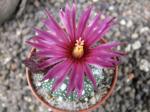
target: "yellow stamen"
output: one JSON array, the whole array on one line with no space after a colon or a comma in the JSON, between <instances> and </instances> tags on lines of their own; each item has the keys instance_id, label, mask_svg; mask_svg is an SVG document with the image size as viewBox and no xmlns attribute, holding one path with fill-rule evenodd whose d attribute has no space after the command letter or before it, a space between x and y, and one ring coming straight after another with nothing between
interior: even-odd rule
<instances>
[{"instance_id":1,"label":"yellow stamen","mask_svg":"<svg viewBox=\"0 0 150 112\"><path fill-rule=\"evenodd\" d=\"M73 52L72 53L75 58L81 58L83 56L84 52L84 40L80 40L82 39L80 37L79 40L76 40L75 47L73 48Z\"/></svg>"}]
</instances>

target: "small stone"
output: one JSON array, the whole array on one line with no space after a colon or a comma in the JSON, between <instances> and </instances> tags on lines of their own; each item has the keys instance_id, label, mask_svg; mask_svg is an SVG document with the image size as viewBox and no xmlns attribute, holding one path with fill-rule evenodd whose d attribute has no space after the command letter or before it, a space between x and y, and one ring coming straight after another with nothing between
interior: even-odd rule
<instances>
[{"instance_id":1,"label":"small stone","mask_svg":"<svg viewBox=\"0 0 150 112\"><path fill-rule=\"evenodd\" d=\"M138 40L132 44L132 49L135 50L139 49L141 46L141 42Z\"/></svg>"},{"instance_id":2,"label":"small stone","mask_svg":"<svg viewBox=\"0 0 150 112\"><path fill-rule=\"evenodd\" d=\"M125 48L126 53L127 52L131 51L131 44L127 44L129 45Z\"/></svg>"},{"instance_id":3,"label":"small stone","mask_svg":"<svg viewBox=\"0 0 150 112\"><path fill-rule=\"evenodd\" d=\"M150 64L147 60L143 59L140 61L140 69L146 72L148 72L150 69Z\"/></svg>"},{"instance_id":4,"label":"small stone","mask_svg":"<svg viewBox=\"0 0 150 112\"><path fill-rule=\"evenodd\" d=\"M98 0L93 0L93 2L98 2Z\"/></svg>"},{"instance_id":5,"label":"small stone","mask_svg":"<svg viewBox=\"0 0 150 112\"><path fill-rule=\"evenodd\" d=\"M114 6L110 6L109 9L110 11L114 10Z\"/></svg>"},{"instance_id":6,"label":"small stone","mask_svg":"<svg viewBox=\"0 0 150 112\"><path fill-rule=\"evenodd\" d=\"M132 80L133 80L134 76L133 72L132 74L131 72L128 76L127 81L128 82Z\"/></svg>"},{"instance_id":7,"label":"small stone","mask_svg":"<svg viewBox=\"0 0 150 112\"><path fill-rule=\"evenodd\" d=\"M150 30L149 27L146 26L146 27L141 28L140 33L142 33L146 32Z\"/></svg>"},{"instance_id":8,"label":"small stone","mask_svg":"<svg viewBox=\"0 0 150 112\"><path fill-rule=\"evenodd\" d=\"M20 36L22 32L19 28L19 30L16 30L16 35L19 36Z\"/></svg>"},{"instance_id":9,"label":"small stone","mask_svg":"<svg viewBox=\"0 0 150 112\"><path fill-rule=\"evenodd\" d=\"M90 100L91 105L92 104L95 104L96 102L96 98L94 97L93 96Z\"/></svg>"},{"instance_id":10,"label":"small stone","mask_svg":"<svg viewBox=\"0 0 150 112\"><path fill-rule=\"evenodd\" d=\"M25 101L30 102L32 101L30 97L25 96L24 99Z\"/></svg>"},{"instance_id":11,"label":"small stone","mask_svg":"<svg viewBox=\"0 0 150 112\"><path fill-rule=\"evenodd\" d=\"M86 103L88 100L88 98L85 98Z\"/></svg>"},{"instance_id":12,"label":"small stone","mask_svg":"<svg viewBox=\"0 0 150 112\"><path fill-rule=\"evenodd\" d=\"M37 82L36 86L37 85L39 87L42 85L41 82Z\"/></svg>"},{"instance_id":13,"label":"small stone","mask_svg":"<svg viewBox=\"0 0 150 112\"><path fill-rule=\"evenodd\" d=\"M92 91L91 96L94 96L94 92L93 93Z\"/></svg>"},{"instance_id":14,"label":"small stone","mask_svg":"<svg viewBox=\"0 0 150 112\"><path fill-rule=\"evenodd\" d=\"M125 92L127 92L131 91L131 88L130 87L126 87L125 90Z\"/></svg>"},{"instance_id":15,"label":"small stone","mask_svg":"<svg viewBox=\"0 0 150 112\"><path fill-rule=\"evenodd\" d=\"M45 83L49 81L50 80L48 79L43 82Z\"/></svg>"},{"instance_id":16,"label":"small stone","mask_svg":"<svg viewBox=\"0 0 150 112\"><path fill-rule=\"evenodd\" d=\"M129 28L133 26L133 22L130 20L128 21L126 26Z\"/></svg>"},{"instance_id":17,"label":"small stone","mask_svg":"<svg viewBox=\"0 0 150 112\"><path fill-rule=\"evenodd\" d=\"M92 71L95 76L101 76L102 80L103 79L102 72L102 68L101 68L98 66L92 66Z\"/></svg>"},{"instance_id":18,"label":"small stone","mask_svg":"<svg viewBox=\"0 0 150 112\"><path fill-rule=\"evenodd\" d=\"M61 102L63 101L63 98L61 97L60 96L57 100Z\"/></svg>"},{"instance_id":19,"label":"small stone","mask_svg":"<svg viewBox=\"0 0 150 112\"><path fill-rule=\"evenodd\" d=\"M8 57L4 59L3 63L4 65L8 63L12 58L10 57Z\"/></svg>"},{"instance_id":20,"label":"small stone","mask_svg":"<svg viewBox=\"0 0 150 112\"><path fill-rule=\"evenodd\" d=\"M131 37L131 38L136 39L140 36L136 33L133 33Z\"/></svg>"},{"instance_id":21,"label":"small stone","mask_svg":"<svg viewBox=\"0 0 150 112\"><path fill-rule=\"evenodd\" d=\"M125 24L126 26L126 22L123 18L120 22L120 24L124 26Z\"/></svg>"},{"instance_id":22,"label":"small stone","mask_svg":"<svg viewBox=\"0 0 150 112\"><path fill-rule=\"evenodd\" d=\"M35 0L34 3L35 6L38 7L40 6L40 2L37 0Z\"/></svg>"},{"instance_id":23,"label":"small stone","mask_svg":"<svg viewBox=\"0 0 150 112\"><path fill-rule=\"evenodd\" d=\"M63 83L61 87L61 90L64 91L66 89L67 85Z\"/></svg>"}]
</instances>

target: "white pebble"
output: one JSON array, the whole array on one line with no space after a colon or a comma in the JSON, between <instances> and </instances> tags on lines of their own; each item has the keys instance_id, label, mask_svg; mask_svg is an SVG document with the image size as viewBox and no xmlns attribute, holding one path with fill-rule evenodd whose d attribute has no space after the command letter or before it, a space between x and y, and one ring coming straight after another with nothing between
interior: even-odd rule
<instances>
[{"instance_id":1,"label":"white pebble","mask_svg":"<svg viewBox=\"0 0 150 112\"><path fill-rule=\"evenodd\" d=\"M61 102L63 101L63 98L61 97L60 96L57 100Z\"/></svg>"},{"instance_id":2,"label":"white pebble","mask_svg":"<svg viewBox=\"0 0 150 112\"><path fill-rule=\"evenodd\" d=\"M37 82L36 86L37 85L39 87L42 85L41 82Z\"/></svg>"},{"instance_id":3,"label":"white pebble","mask_svg":"<svg viewBox=\"0 0 150 112\"><path fill-rule=\"evenodd\" d=\"M124 26L125 24L126 26L126 22L123 18L120 22L120 24Z\"/></svg>"},{"instance_id":4,"label":"white pebble","mask_svg":"<svg viewBox=\"0 0 150 112\"><path fill-rule=\"evenodd\" d=\"M114 6L110 6L109 9L110 11L114 10Z\"/></svg>"},{"instance_id":5,"label":"white pebble","mask_svg":"<svg viewBox=\"0 0 150 112\"><path fill-rule=\"evenodd\" d=\"M139 41L137 41L132 44L132 49L135 50L139 49L141 46L141 42Z\"/></svg>"},{"instance_id":6,"label":"white pebble","mask_svg":"<svg viewBox=\"0 0 150 112\"><path fill-rule=\"evenodd\" d=\"M133 33L131 37L134 39L137 39L139 35L137 33Z\"/></svg>"},{"instance_id":7,"label":"white pebble","mask_svg":"<svg viewBox=\"0 0 150 112\"><path fill-rule=\"evenodd\" d=\"M140 61L140 69L146 72L148 72L150 69L150 64L147 60L143 59Z\"/></svg>"},{"instance_id":8,"label":"white pebble","mask_svg":"<svg viewBox=\"0 0 150 112\"><path fill-rule=\"evenodd\" d=\"M44 81L45 83L49 81L49 79L48 79Z\"/></svg>"},{"instance_id":9,"label":"white pebble","mask_svg":"<svg viewBox=\"0 0 150 112\"><path fill-rule=\"evenodd\" d=\"M126 53L127 52L131 51L131 44L127 44L129 45L125 48Z\"/></svg>"},{"instance_id":10,"label":"white pebble","mask_svg":"<svg viewBox=\"0 0 150 112\"><path fill-rule=\"evenodd\" d=\"M65 85L67 84L62 84L61 89L63 92L65 90L67 86Z\"/></svg>"},{"instance_id":11,"label":"white pebble","mask_svg":"<svg viewBox=\"0 0 150 112\"><path fill-rule=\"evenodd\" d=\"M133 23L130 19L127 23L127 27L129 28L133 26Z\"/></svg>"},{"instance_id":12,"label":"white pebble","mask_svg":"<svg viewBox=\"0 0 150 112\"><path fill-rule=\"evenodd\" d=\"M93 0L93 2L97 2L99 0Z\"/></svg>"},{"instance_id":13,"label":"white pebble","mask_svg":"<svg viewBox=\"0 0 150 112\"><path fill-rule=\"evenodd\" d=\"M90 100L91 104L95 104L96 102L96 98L94 97L93 96Z\"/></svg>"},{"instance_id":14,"label":"white pebble","mask_svg":"<svg viewBox=\"0 0 150 112\"><path fill-rule=\"evenodd\" d=\"M140 33L142 33L146 32L150 30L149 27L146 26L146 27L141 28Z\"/></svg>"}]
</instances>

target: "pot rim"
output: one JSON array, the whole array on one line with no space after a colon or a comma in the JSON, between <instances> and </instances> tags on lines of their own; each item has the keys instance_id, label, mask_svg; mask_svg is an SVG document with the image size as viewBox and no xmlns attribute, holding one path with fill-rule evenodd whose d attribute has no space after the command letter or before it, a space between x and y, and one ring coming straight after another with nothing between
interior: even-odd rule
<instances>
[{"instance_id":1,"label":"pot rim","mask_svg":"<svg viewBox=\"0 0 150 112\"><path fill-rule=\"evenodd\" d=\"M117 81L118 75L118 66L115 66L113 79L112 82L111 86L106 95L104 96L100 99L99 100L97 103L91 106L88 107L90 108L79 110L79 112L89 112L94 110L100 107L100 105L104 104L104 103L111 95L115 87ZM55 112L65 112L67 111L59 108L57 108L51 105L47 102L40 96L39 96L33 86L31 78L32 73L30 71L26 66L26 76L29 87L34 97L35 97L45 106L49 109L50 109ZM30 58L32 54L33 51L34 53L35 49L36 48L32 48L28 56L28 58ZM100 42L105 43L109 42L106 40L107 39L101 38Z\"/></svg>"}]
</instances>

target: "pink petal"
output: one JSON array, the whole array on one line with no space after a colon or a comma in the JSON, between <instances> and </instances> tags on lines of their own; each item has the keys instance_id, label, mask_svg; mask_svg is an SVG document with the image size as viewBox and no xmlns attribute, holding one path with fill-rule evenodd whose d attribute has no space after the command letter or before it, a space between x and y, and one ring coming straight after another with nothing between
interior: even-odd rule
<instances>
[{"instance_id":1,"label":"pink petal","mask_svg":"<svg viewBox=\"0 0 150 112\"><path fill-rule=\"evenodd\" d=\"M44 41L45 40L54 41L56 43L60 43L60 42L57 37L49 32L43 31L39 29L36 28L34 29L36 33L37 32L41 39L42 37Z\"/></svg>"},{"instance_id":2,"label":"pink petal","mask_svg":"<svg viewBox=\"0 0 150 112\"><path fill-rule=\"evenodd\" d=\"M45 43L50 45L55 44L57 43L55 42L50 39L46 39L43 37L39 36L35 36L30 39L29 40L33 41L31 40L39 42L40 44L40 42Z\"/></svg>"},{"instance_id":3,"label":"pink petal","mask_svg":"<svg viewBox=\"0 0 150 112\"><path fill-rule=\"evenodd\" d=\"M64 81L66 77L69 73L71 69L71 63L67 63L63 65L65 66L64 69L60 68L62 69L60 73L59 74L60 76L56 78L56 80L52 87L52 91L55 91Z\"/></svg>"},{"instance_id":4,"label":"pink petal","mask_svg":"<svg viewBox=\"0 0 150 112\"><path fill-rule=\"evenodd\" d=\"M100 15L96 15L96 16L90 26L86 29L84 37L85 38L85 42L88 38L87 39L88 35L91 35L92 31L93 29L94 31L94 27L95 28L99 25L100 19Z\"/></svg>"},{"instance_id":5,"label":"pink petal","mask_svg":"<svg viewBox=\"0 0 150 112\"><path fill-rule=\"evenodd\" d=\"M28 41L25 42L27 43L34 47L38 49L41 49L48 48L48 46L44 44L36 43Z\"/></svg>"},{"instance_id":6,"label":"pink petal","mask_svg":"<svg viewBox=\"0 0 150 112\"><path fill-rule=\"evenodd\" d=\"M121 56L124 55L119 52L117 52L110 50L93 50L91 54L91 58L92 56L95 57L93 56L98 57L107 58L108 57L112 57L112 58Z\"/></svg>"},{"instance_id":7,"label":"pink petal","mask_svg":"<svg viewBox=\"0 0 150 112\"><path fill-rule=\"evenodd\" d=\"M64 58L51 58L49 59L43 61L45 62L43 62L38 65L40 67L38 68L44 69L55 64L65 60Z\"/></svg>"},{"instance_id":8,"label":"pink petal","mask_svg":"<svg viewBox=\"0 0 150 112\"><path fill-rule=\"evenodd\" d=\"M74 37L75 39L76 34L75 36L76 32L76 5L74 0L72 8L72 19L73 25Z\"/></svg>"},{"instance_id":9,"label":"pink petal","mask_svg":"<svg viewBox=\"0 0 150 112\"><path fill-rule=\"evenodd\" d=\"M89 19L92 8L93 7L89 7L84 11L82 12L84 13L82 13L80 18L79 21L77 29L77 38L83 37L82 36L82 35L84 31L87 24L88 19Z\"/></svg>"},{"instance_id":10,"label":"pink petal","mask_svg":"<svg viewBox=\"0 0 150 112\"><path fill-rule=\"evenodd\" d=\"M97 90L96 80L95 79L93 73L92 73L90 68L88 64L86 64L85 67L85 71L86 75L88 78L93 84L95 90Z\"/></svg>"},{"instance_id":11,"label":"pink petal","mask_svg":"<svg viewBox=\"0 0 150 112\"><path fill-rule=\"evenodd\" d=\"M90 39L86 42L89 42L87 44L90 46L94 44L95 44L96 41L100 40L100 38L107 32L105 31L109 31L108 30L112 24L112 23L114 19L115 18L109 19L111 18L106 18L102 23L99 28L91 33L92 34L87 37L88 38Z\"/></svg>"},{"instance_id":12,"label":"pink petal","mask_svg":"<svg viewBox=\"0 0 150 112\"><path fill-rule=\"evenodd\" d=\"M74 66L73 65L72 70L70 74L68 87L67 90L67 94L68 96L71 92L71 90L72 92L75 86L75 79L76 75L77 65L75 63Z\"/></svg>"},{"instance_id":13,"label":"pink petal","mask_svg":"<svg viewBox=\"0 0 150 112\"><path fill-rule=\"evenodd\" d=\"M114 63L110 62L107 60L102 59L93 57L94 58L88 58L88 61L86 61L90 64L98 65L99 66L109 68L113 68L115 66Z\"/></svg>"},{"instance_id":14,"label":"pink petal","mask_svg":"<svg viewBox=\"0 0 150 112\"><path fill-rule=\"evenodd\" d=\"M64 42L69 42L68 38L65 32L57 23L54 19L51 14L47 9L46 12L46 13L48 17L48 21L44 21L47 22L44 24L48 24L50 29L56 33L56 35L57 35L61 37ZM60 36L60 35L61 35L62 36Z\"/></svg>"},{"instance_id":15,"label":"pink petal","mask_svg":"<svg viewBox=\"0 0 150 112\"><path fill-rule=\"evenodd\" d=\"M74 41L75 37L76 24L75 20L76 22L76 8L74 3L71 10L70 6L69 8L69 4L67 4L66 7L65 12L62 10L60 10L60 16L62 20L62 22L64 25L67 31L67 33L68 33L71 40Z\"/></svg>"},{"instance_id":16,"label":"pink petal","mask_svg":"<svg viewBox=\"0 0 150 112\"><path fill-rule=\"evenodd\" d=\"M57 64L49 70L45 76L43 77L42 81L49 79L50 79L62 76L62 74L66 69L67 71L67 67L71 65L70 64L67 60L64 61ZM62 68L63 68L63 69L62 70Z\"/></svg>"},{"instance_id":17,"label":"pink petal","mask_svg":"<svg viewBox=\"0 0 150 112\"><path fill-rule=\"evenodd\" d=\"M78 96L81 97L82 95L83 90L84 82L83 84L84 80L84 71L83 66L78 64L76 73L75 86L76 90L77 88Z\"/></svg>"},{"instance_id":18,"label":"pink petal","mask_svg":"<svg viewBox=\"0 0 150 112\"><path fill-rule=\"evenodd\" d=\"M101 44L95 48L93 49L96 50L101 50L106 49L110 49L114 47L116 47L124 44L126 43L118 42L108 42L110 43Z\"/></svg>"},{"instance_id":19,"label":"pink petal","mask_svg":"<svg viewBox=\"0 0 150 112\"><path fill-rule=\"evenodd\" d=\"M65 57L66 56L64 52L62 52L55 50L44 50L36 52L36 55L42 57L59 57L57 56L61 57Z\"/></svg>"}]
</instances>

